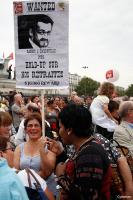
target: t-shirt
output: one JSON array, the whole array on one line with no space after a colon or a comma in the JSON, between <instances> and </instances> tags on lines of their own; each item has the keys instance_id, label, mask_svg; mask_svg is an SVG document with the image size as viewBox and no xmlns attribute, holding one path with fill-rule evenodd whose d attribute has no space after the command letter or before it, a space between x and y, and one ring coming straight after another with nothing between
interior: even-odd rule
<instances>
[{"instance_id":1,"label":"t-shirt","mask_svg":"<svg viewBox=\"0 0 133 200\"><path fill-rule=\"evenodd\" d=\"M93 123L107 129L109 132L113 132L115 129L117 125L114 121L109 118L106 113L105 113L103 108L106 103L108 106L109 100L109 98L107 96L103 95L98 95L92 102L90 107L90 111L92 115L92 119Z\"/></svg>"}]
</instances>

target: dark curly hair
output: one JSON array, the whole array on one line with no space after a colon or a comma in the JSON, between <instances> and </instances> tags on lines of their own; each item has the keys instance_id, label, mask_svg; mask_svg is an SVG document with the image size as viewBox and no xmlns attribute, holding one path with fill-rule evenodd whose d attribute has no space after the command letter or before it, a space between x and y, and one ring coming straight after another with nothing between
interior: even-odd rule
<instances>
[{"instance_id":1,"label":"dark curly hair","mask_svg":"<svg viewBox=\"0 0 133 200\"><path fill-rule=\"evenodd\" d=\"M92 118L90 112L89 113L88 109L81 105L71 104L69 105L67 105L59 114L59 119L66 129L67 128L72 128L72 129L74 133L77 137L87 137L91 135L93 133L91 132Z\"/></svg>"}]
</instances>

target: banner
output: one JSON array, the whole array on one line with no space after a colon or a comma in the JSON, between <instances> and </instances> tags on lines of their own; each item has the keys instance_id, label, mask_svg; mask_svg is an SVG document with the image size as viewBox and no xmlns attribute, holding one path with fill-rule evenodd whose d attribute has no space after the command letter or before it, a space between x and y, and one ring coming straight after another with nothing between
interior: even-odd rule
<instances>
[{"instance_id":1,"label":"banner","mask_svg":"<svg viewBox=\"0 0 133 200\"><path fill-rule=\"evenodd\" d=\"M68 22L69 7L68 2L64 0L62 1L55 0L55 1L50 0L40 1L29 1L15 2L13 3L14 13L15 51L16 80L16 88L41 89L58 89L67 88L69 85L69 79L68 68L69 64L68 51Z\"/></svg>"}]
</instances>

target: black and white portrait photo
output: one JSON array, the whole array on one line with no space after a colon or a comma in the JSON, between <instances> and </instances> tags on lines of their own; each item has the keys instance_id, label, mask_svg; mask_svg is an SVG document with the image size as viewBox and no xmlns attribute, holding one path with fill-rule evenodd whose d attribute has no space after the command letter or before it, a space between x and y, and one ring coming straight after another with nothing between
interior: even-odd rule
<instances>
[{"instance_id":1,"label":"black and white portrait photo","mask_svg":"<svg viewBox=\"0 0 133 200\"><path fill-rule=\"evenodd\" d=\"M52 29L53 27L54 22L53 21L48 15L42 14L39 14L35 15L26 15L18 16L18 43L19 49L26 49L35 48L33 49L39 48L43 48L48 47L50 42Z\"/></svg>"}]
</instances>

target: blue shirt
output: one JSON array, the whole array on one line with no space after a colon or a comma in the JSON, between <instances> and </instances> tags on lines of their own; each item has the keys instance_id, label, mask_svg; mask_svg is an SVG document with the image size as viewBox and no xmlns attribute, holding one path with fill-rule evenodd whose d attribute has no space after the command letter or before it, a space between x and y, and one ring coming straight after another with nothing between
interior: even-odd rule
<instances>
[{"instance_id":1,"label":"blue shirt","mask_svg":"<svg viewBox=\"0 0 133 200\"><path fill-rule=\"evenodd\" d=\"M0 200L29 200L27 196L27 194L23 185L19 179L16 174L8 165L6 159L2 158L0 158Z\"/></svg>"}]
</instances>

